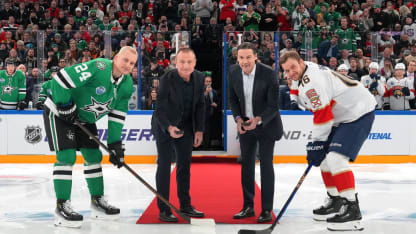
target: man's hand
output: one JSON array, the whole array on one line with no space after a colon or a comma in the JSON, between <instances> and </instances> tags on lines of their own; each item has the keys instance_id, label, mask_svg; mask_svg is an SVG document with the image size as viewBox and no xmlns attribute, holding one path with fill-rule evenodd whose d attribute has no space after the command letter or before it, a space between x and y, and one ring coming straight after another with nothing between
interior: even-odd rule
<instances>
[{"instance_id":1,"label":"man's hand","mask_svg":"<svg viewBox=\"0 0 416 234\"><path fill-rule=\"evenodd\" d=\"M251 124L247 126L244 126L244 129L249 130L254 130L257 126L258 124L261 120L261 118L257 116L257 117L252 118L244 122L247 124Z\"/></svg>"},{"instance_id":2,"label":"man's hand","mask_svg":"<svg viewBox=\"0 0 416 234\"><path fill-rule=\"evenodd\" d=\"M237 129L240 135L241 134L245 134L246 132L245 126L244 128L242 125L243 121L244 122L242 118L239 118L237 121Z\"/></svg>"},{"instance_id":3,"label":"man's hand","mask_svg":"<svg viewBox=\"0 0 416 234\"><path fill-rule=\"evenodd\" d=\"M195 147L199 147L201 145L203 138L203 132L199 131L197 131L196 133L195 131L194 138L194 142L193 146Z\"/></svg>"},{"instance_id":4,"label":"man's hand","mask_svg":"<svg viewBox=\"0 0 416 234\"><path fill-rule=\"evenodd\" d=\"M171 137L174 138L179 138L183 136L184 134L185 133L181 133L179 134L178 132L182 131L175 126L171 126L171 124L168 128L168 131Z\"/></svg>"},{"instance_id":5,"label":"man's hand","mask_svg":"<svg viewBox=\"0 0 416 234\"><path fill-rule=\"evenodd\" d=\"M316 141L312 142L309 142L306 147L307 153L307 159L308 163L313 165L314 166L320 166L321 162L325 159L326 155L326 146L325 148L326 142L324 141Z\"/></svg>"},{"instance_id":6,"label":"man's hand","mask_svg":"<svg viewBox=\"0 0 416 234\"><path fill-rule=\"evenodd\" d=\"M217 105L214 101L212 104L211 102L211 106L215 108L217 107Z\"/></svg>"},{"instance_id":7,"label":"man's hand","mask_svg":"<svg viewBox=\"0 0 416 234\"><path fill-rule=\"evenodd\" d=\"M67 122L68 123L73 124L78 118L78 113L76 105L74 102L70 101L70 103L57 105L57 109L59 116L59 118Z\"/></svg>"},{"instance_id":8,"label":"man's hand","mask_svg":"<svg viewBox=\"0 0 416 234\"><path fill-rule=\"evenodd\" d=\"M124 146L121 141L118 141L110 144L108 144L108 148L110 149L110 157L109 161L114 165L120 168L123 166L124 162L124 153L125 149Z\"/></svg>"}]
</instances>

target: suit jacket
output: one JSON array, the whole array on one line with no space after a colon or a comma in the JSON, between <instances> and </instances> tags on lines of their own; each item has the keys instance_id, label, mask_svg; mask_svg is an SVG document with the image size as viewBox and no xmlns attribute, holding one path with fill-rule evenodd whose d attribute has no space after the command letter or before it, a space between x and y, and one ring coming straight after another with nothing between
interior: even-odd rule
<instances>
[{"instance_id":1,"label":"suit jacket","mask_svg":"<svg viewBox=\"0 0 416 234\"><path fill-rule=\"evenodd\" d=\"M266 135L276 140L280 139L283 133L283 128L279 110L279 106L278 102L279 96L279 91L278 76L276 72L269 67L261 63L257 63L256 68L253 89L252 101L253 105L253 112L254 116L260 116L262 120L262 127ZM230 67L228 84L229 92L229 101L234 119L238 116L245 117L245 99L244 95L242 71L239 65L234 65Z\"/></svg>"},{"instance_id":2,"label":"suit jacket","mask_svg":"<svg viewBox=\"0 0 416 234\"><path fill-rule=\"evenodd\" d=\"M184 114L184 103L182 90L179 85L182 81L178 74L177 68L164 74L160 79L160 81L155 110L152 117L152 132L158 140L167 140L170 136L168 129L169 125L177 126L182 119L182 115ZM204 131L205 111L204 88L204 75L196 69L192 74L194 88L192 110L192 121L193 133L200 131Z\"/></svg>"}]
</instances>

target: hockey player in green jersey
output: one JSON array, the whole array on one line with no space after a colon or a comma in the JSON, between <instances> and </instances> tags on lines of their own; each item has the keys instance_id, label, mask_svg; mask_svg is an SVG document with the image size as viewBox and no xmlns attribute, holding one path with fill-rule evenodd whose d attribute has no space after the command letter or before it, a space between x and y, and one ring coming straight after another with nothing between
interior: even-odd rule
<instances>
[{"instance_id":1,"label":"hockey player in green jersey","mask_svg":"<svg viewBox=\"0 0 416 234\"><path fill-rule=\"evenodd\" d=\"M52 80L45 81L42 85L39 95L37 103L35 105L36 109L40 110L43 109L43 105L45 101L48 96L51 96L51 86Z\"/></svg>"},{"instance_id":2,"label":"hockey player in green jersey","mask_svg":"<svg viewBox=\"0 0 416 234\"><path fill-rule=\"evenodd\" d=\"M97 143L91 140L74 122L78 120L95 135L97 135L97 128L95 123L104 116L108 114L108 147L111 151L110 162L120 168L124 162L124 151L121 140L121 134L128 108L128 101L133 91L133 82L129 74L135 65L138 55L134 48L125 45L114 57L113 61L100 58L61 69L53 78L50 83L51 97L47 97L44 106L44 121L50 148L56 151L57 161L54 166L53 175L54 186L57 200L57 206L55 212L55 226L80 227L84 217L73 210L70 203L72 179L72 167L75 162L77 148L81 152L85 160L84 171L91 197L91 206L92 212L91 217L101 219L118 219L120 210L108 204L104 197L104 185L101 165L102 155Z\"/></svg>"},{"instance_id":3,"label":"hockey player in green jersey","mask_svg":"<svg viewBox=\"0 0 416 234\"><path fill-rule=\"evenodd\" d=\"M19 70L16 70L16 66L14 60L8 59L6 62L6 70L0 70L0 109L14 110L12 109L22 110L26 107L26 103L24 100L26 96L26 78L23 72Z\"/></svg>"}]
</instances>

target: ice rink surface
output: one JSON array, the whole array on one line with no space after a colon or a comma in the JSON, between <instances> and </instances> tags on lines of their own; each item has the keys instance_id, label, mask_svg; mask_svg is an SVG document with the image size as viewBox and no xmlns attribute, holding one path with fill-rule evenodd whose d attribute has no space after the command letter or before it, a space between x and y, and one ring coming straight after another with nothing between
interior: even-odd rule
<instances>
[{"instance_id":1,"label":"ice rink surface","mask_svg":"<svg viewBox=\"0 0 416 234\"><path fill-rule=\"evenodd\" d=\"M234 225L218 224L214 227L202 227L185 224L161 224L157 225L147 224L138 225L134 224L155 196L125 169L118 169L110 165L103 165L105 192L110 204L121 208L121 216L119 221L101 221L91 220L89 205L90 199L83 173L83 165L74 165L72 199L73 208L84 215L84 223L80 229L58 228L53 225L53 214L55 206L55 199L52 180L52 164L0 164L0 234L82 234L86 233L97 234L150 234L175 233L179 234L192 233L225 233L229 234L237 233L239 229L264 229L269 225ZM352 166L356 180L356 185L363 217L364 231L360 232L341 232L339 233L392 234L416 234L416 164L357 164ZM336 232L327 231L325 223L319 223L312 220L312 209L322 204L326 196L319 169L314 167L309 174L273 233L288 234L313 234L332 233ZM278 213L306 168L306 164L275 164L276 180L274 211ZM154 178L156 166L152 165L131 165L132 168L151 184L155 185ZM256 170L256 179L259 184L259 166Z\"/></svg>"}]
</instances>

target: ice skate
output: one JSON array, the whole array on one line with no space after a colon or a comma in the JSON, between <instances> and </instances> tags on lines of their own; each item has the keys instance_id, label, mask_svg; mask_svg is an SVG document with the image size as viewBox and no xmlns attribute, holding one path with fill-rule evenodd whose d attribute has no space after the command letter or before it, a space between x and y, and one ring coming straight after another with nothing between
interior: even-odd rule
<instances>
[{"instance_id":1,"label":"ice skate","mask_svg":"<svg viewBox=\"0 0 416 234\"><path fill-rule=\"evenodd\" d=\"M120 209L115 207L108 204L104 197L105 196L92 196L91 199L91 207L92 211L91 213L91 217L95 219L114 220L115 220L119 219Z\"/></svg>"},{"instance_id":2,"label":"ice skate","mask_svg":"<svg viewBox=\"0 0 416 234\"><path fill-rule=\"evenodd\" d=\"M339 213L333 217L327 219L328 226L328 230L335 231L362 231L364 228L361 224L362 217L360 212L358 199L356 196L356 201L349 201L345 199L345 203L342 207Z\"/></svg>"},{"instance_id":3,"label":"ice skate","mask_svg":"<svg viewBox=\"0 0 416 234\"><path fill-rule=\"evenodd\" d=\"M325 221L329 218L334 217L340 210L342 206L345 202L345 200L338 196L333 196L328 193L328 197L325 200L325 204L322 206L318 208L313 210L313 219L317 221Z\"/></svg>"},{"instance_id":4,"label":"ice skate","mask_svg":"<svg viewBox=\"0 0 416 234\"><path fill-rule=\"evenodd\" d=\"M74 211L70 203L70 200L62 200L58 199L57 202L57 206L55 210L55 223L54 221L55 226L69 227L74 228L80 228L82 224L83 220L83 216L80 214Z\"/></svg>"}]
</instances>

